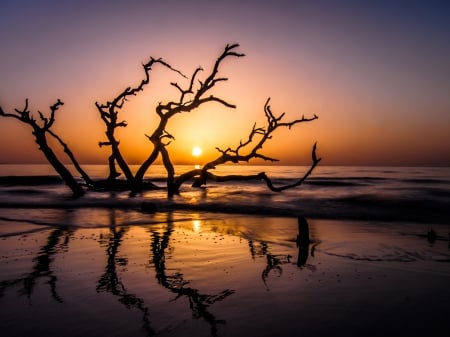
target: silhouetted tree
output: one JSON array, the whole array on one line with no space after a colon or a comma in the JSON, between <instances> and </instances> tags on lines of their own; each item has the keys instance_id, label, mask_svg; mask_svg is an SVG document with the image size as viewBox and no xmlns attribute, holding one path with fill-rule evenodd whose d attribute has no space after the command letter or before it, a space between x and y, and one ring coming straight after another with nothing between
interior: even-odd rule
<instances>
[{"instance_id":1,"label":"silhouetted tree","mask_svg":"<svg viewBox=\"0 0 450 337\"><path fill-rule=\"evenodd\" d=\"M102 104L96 102L95 104L106 127L105 133L108 141L99 142L99 146L111 146L111 154L109 158L109 167L110 173L108 179L111 182L121 174L117 172L115 165L116 162L125 176L131 190L136 192L141 190L142 180L143 175L150 165L156 159L159 149L155 144L155 149L152 153L156 151L155 157L152 161L144 163L145 169L141 174L142 176L135 177L131 171L125 159L120 150L119 141L115 135L116 128L128 126L125 120L118 121L119 112L122 108L125 102L132 96L134 96L139 92L143 91L144 87L150 82L150 72L154 64L159 64L182 75L181 73L173 68L161 59L156 59L152 57L143 67L145 74L145 78L134 88L128 87L112 100ZM154 133L156 137L160 137L164 130L165 125L160 125Z\"/></svg>"},{"instance_id":2,"label":"silhouetted tree","mask_svg":"<svg viewBox=\"0 0 450 337\"><path fill-rule=\"evenodd\" d=\"M175 138L167 129L170 120L176 115L192 111L207 103L217 103L229 108L237 107L221 97L211 94L211 90L228 79L220 75L220 68L224 61L232 57L240 58L246 55L237 51L238 44L226 45L212 67L203 79L200 75L204 68L197 67L189 78L160 58L152 58L143 65L144 77L137 86L125 88L120 94L104 104L94 103L106 128L105 133L107 140L98 142L100 147L107 146L111 147L111 153L108 159L109 175L104 181L92 181L79 165L66 143L51 130L55 113L63 103L59 100L51 108L51 118L46 118L39 112L42 125L38 124L28 112L28 100L23 110L15 110L15 113L6 113L0 107L0 115L14 118L32 126L36 141L47 158L76 196L81 196L84 192L82 187L58 159L47 143L46 135L50 135L58 141L90 189L123 189L130 190L132 195L156 186L150 182L144 182L144 177L148 169L160 157L167 173L166 181L168 197L179 193L182 184L195 178L194 187L199 187L207 183L208 179L218 181L241 180L263 180L271 191L278 192L301 185L321 160L316 154L316 143L312 150L312 163L308 171L294 183L276 187L265 171L255 175L240 175L218 176L210 172L220 164L247 162L254 159L260 159L273 162L278 160L261 153L263 146L279 128L291 128L298 124L312 121L318 118L316 115L288 121L284 120L284 113L278 116L274 115L267 99L264 108L267 124L261 127L254 125L247 139L234 148L221 149L216 147L220 154L216 159L205 164L202 168L192 170L176 175L174 166L168 147ZM157 64L187 79L186 84L170 83L178 92L177 99L157 104L155 111L159 121L151 134L146 136L154 147L134 175L120 149L120 141L116 135L116 129L128 126L127 122L119 117L119 113L128 100L144 90L145 86L150 83L150 72ZM116 179L123 173L125 179Z\"/></svg>"},{"instance_id":3,"label":"silhouetted tree","mask_svg":"<svg viewBox=\"0 0 450 337\"><path fill-rule=\"evenodd\" d=\"M228 79L223 77L219 77L219 68L225 59L231 57L242 57L245 55L234 50L240 45L234 44L232 45L227 45L222 53L218 58L215 63L212 70L204 81L197 78L203 69L199 67L195 69L186 88L182 88L178 83L171 83L174 87L178 89L180 94L177 101L171 101L164 104L160 103L156 108L156 112L160 119L158 126L148 138L154 144L154 150L141 166L136 175L136 178L141 181L145 173L149 167L156 159L159 153L161 154L162 160L167 172L167 183L168 195L171 196L179 191L175 184L175 170L168 151L165 147L175 139L166 129L169 119L177 114L189 112L208 102L216 102L230 108L235 108L237 107L221 98L211 95L207 95L210 90L219 82L227 81Z\"/></svg>"},{"instance_id":4,"label":"silhouetted tree","mask_svg":"<svg viewBox=\"0 0 450 337\"><path fill-rule=\"evenodd\" d=\"M220 153L220 156L214 160L206 164L200 169L192 170L181 175L176 180L174 186L173 193L178 193L180 187L184 182L197 176L193 186L198 187L206 183L208 178L212 180L221 182L233 180L263 180L267 185L269 189L275 192L280 192L286 189L292 188L300 185L304 182L321 160L316 154L316 144L314 144L312 151L312 163L308 171L294 183L276 187L266 173L262 172L255 175L238 175L218 176L208 171L214 169L221 164L230 163L248 162L252 159L258 158L267 161L275 162L277 159L265 155L260 152L265 142L271 139L274 132L279 128L285 127L290 128L297 124L312 121L319 118L315 115L309 118L301 117L303 118L287 122L282 121L284 113L277 117L272 112L269 103L271 98L268 98L264 106L264 110L267 121L266 127L257 127L254 125L246 141L240 141L239 145L233 149L229 148L224 150L216 148Z\"/></svg>"},{"instance_id":5,"label":"silhouetted tree","mask_svg":"<svg viewBox=\"0 0 450 337\"><path fill-rule=\"evenodd\" d=\"M13 118L32 127L32 133L35 138L35 142L39 145L39 149L43 152L48 161L72 191L75 196L82 196L84 193L82 186L76 181L70 172L58 158L48 143L47 134L57 139L59 143L63 146L66 153L72 161L74 165L85 179L87 183L91 183L91 181L85 172L83 171L68 147L51 129L55 121L55 115L61 105L64 103L58 99L56 103L50 106L50 117L45 117L39 110L38 112L41 124L33 117L28 108L28 99L25 100L25 107L21 110L15 109L13 113L6 113L0 106L0 114L1 116Z\"/></svg>"}]
</instances>

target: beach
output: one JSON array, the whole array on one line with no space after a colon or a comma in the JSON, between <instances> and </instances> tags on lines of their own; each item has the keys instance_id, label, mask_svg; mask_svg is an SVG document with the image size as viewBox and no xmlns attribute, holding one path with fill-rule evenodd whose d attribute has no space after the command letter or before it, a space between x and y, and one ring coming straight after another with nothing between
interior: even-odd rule
<instances>
[{"instance_id":1,"label":"beach","mask_svg":"<svg viewBox=\"0 0 450 337\"><path fill-rule=\"evenodd\" d=\"M0 337L450 337L450 1L120 1L9 1L1 1L0 122Z\"/></svg>"},{"instance_id":2,"label":"beach","mask_svg":"<svg viewBox=\"0 0 450 337\"><path fill-rule=\"evenodd\" d=\"M137 211L123 210L109 210L109 221L101 227L58 226L60 219L53 219L54 225L25 225L3 220L0 254L1 286L0 311L2 336L106 336L329 336L334 335L357 336L447 336L449 329L448 315L450 311L450 253L445 226L435 227L437 238L432 244L426 237L427 225L419 224L408 226L378 222L345 221L313 219L308 221L311 241L306 250L297 247L297 218L289 217L184 212L139 214L149 224L129 225L129 219L138 216ZM66 211L81 222L84 217L87 223L98 210Z\"/></svg>"},{"instance_id":3,"label":"beach","mask_svg":"<svg viewBox=\"0 0 450 337\"><path fill-rule=\"evenodd\" d=\"M0 331L3 336L306 336L448 336L450 307L450 251L449 240L450 224L447 219L450 184L449 170L432 168L322 168L301 188L277 194L254 182L218 184L210 183L203 189L183 188L179 196L168 199L163 188L130 198L126 192L90 192L82 198L73 199L64 184L46 167L0 166L0 305ZM249 167L241 169L251 173L262 169L269 170L276 181L286 183L295 178L301 167ZM299 220L307 223L309 231L299 233ZM151 180L162 183L162 177L157 174ZM237 168L225 168L231 172Z\"/></svg>"}]
</instances>

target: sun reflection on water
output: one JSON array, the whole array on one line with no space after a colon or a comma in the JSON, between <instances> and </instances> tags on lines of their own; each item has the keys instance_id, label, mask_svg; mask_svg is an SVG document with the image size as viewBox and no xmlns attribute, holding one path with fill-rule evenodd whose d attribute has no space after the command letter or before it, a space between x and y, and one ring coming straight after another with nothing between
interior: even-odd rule
<instances>
[{"instance_id":1,"label":"sun reflection on water","mask_svg":"<svg viewBox=\"0 0 450 337\"><path fill-rule=\"evenodd\" d=\"M201 229L201 220L192 220L193 231L196 233L199 233Z\"/></svg>"}]
</instances>

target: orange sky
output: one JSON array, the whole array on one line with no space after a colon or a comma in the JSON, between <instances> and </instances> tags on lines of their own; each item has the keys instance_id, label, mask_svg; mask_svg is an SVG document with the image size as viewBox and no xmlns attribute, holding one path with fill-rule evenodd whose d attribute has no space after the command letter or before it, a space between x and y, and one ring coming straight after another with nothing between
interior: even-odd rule
<instances>
[{"instance_id":1,"label":"orange sky","mask_svg":"<svg viewBox=\"0 0 450 337\"><path fill-rule=\"evenodd\" d=\"M188 75L200 64L208 71L226 43L240 43L245 58L227 60L220 74L230 79L216 87L215 94L237 105L237 109L228 109L212 103L183 116L177 116L169 123L168 131L177 138L169 147L175 163L196 163L191 154L193 145L201 146L204 152L199 160L211 159L216 154L215 147L236 146L241 139L245 139L254 122L264 124L263 104L269 96L274 113L285 112L288 119L317 114L318 120L296 126L290 132L280 131L264 149L266 154L281 159L280 164L308 164L311 146L316 140L324 165L450 165L450 29L448 4L417 2L377 2L371 5L359 2L321 2L317 4L299 1L231 1L224 3L200 1L185 2L170 0L161 3L146 1L114 1L107 7L82 0L69 4L54 1L1 3L0 10L5 18L0 24L0 42L5 53L0 54L0 104L6 111L23 107L25 98L29 97L32 110L46 111L59 97L65 104L58 113L55 128L83 163L106 163L107 150L98 148L97 141L104 140L103 127L93 102L111 99L126 87L136 85L142 78L141 64L151 56L160 57ZM158 102L177 98L177 92L168 85L170 81L184 81L175 74L156 68L152 75L152 82L141 95L128 102L121 116L130 125L119 133L123 152L130 163L139 164L152 148L144 135L151 133L156 124L154 109ZM0 163L45 162L27 128L15 121L1 118L0 126Z\"/></svg>"}]
</instances>

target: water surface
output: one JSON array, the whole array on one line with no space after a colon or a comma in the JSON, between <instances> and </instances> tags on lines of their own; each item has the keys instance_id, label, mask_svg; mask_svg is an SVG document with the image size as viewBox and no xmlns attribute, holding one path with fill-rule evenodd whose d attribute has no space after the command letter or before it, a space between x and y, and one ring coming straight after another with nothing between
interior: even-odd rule
<instances>
[{"instance_id":1,"label":"water surface","mask_svg":"<svg viewBox=\"0 0 450 337\"><path fill-rule=\"evenodd\" d=\"M141 216L141 224L129 224L136 215L131 210L109 210L103 227L92 226L89 219L99 210L67 211L84 226L67 225L61 219L53 219L44 225L30 225L22 231L5 231L16 223L1 221L0 226L5 229L0 242L0 325L3 336L242 336L256 335L261 336L337 335L356 336L415 335L441 336L440 331L447 329L450 310L450 252L443 228L439 227L437 241L427 241L427 226L422 224L411 225L369 222L309 220L311 243L305 250L296 246L297 222L295 218L183 212L148 214Z\"/></svg>"}]
</instances>

